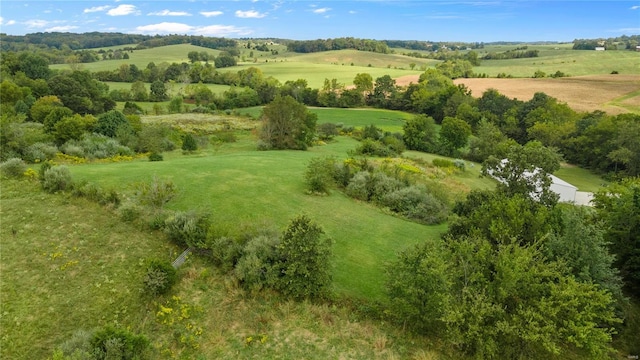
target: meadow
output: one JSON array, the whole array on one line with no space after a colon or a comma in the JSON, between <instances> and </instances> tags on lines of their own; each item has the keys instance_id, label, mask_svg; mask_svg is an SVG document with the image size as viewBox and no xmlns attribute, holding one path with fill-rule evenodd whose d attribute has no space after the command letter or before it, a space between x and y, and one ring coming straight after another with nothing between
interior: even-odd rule
<instances>
[{"instance_id":1,"label":"meadow","mask_svg":"<svg viewBox=\"0 0 640 360\"><path fill-rule=\"evenodd\" d=\"M290 302L270 293L248 294L227 277L219 274L205 261L192 256L179 270L180 281L169 296L152 298L144 295L142 285L146 261L152 258L172 261L181 250L174 247L159 234L141 230L138 224L122 222L113 209L65 194L47 194L41 191L37 182L2 179L0 237L2 244L0 259L2 302L0 359L51 359L54 349L81 336L82 332L110 326L126 328L133 332L147 335L152 344L149 359L203 358L323 359L330 358L372 359L407 358L434 358L439 352L433 344L387 325L383 321L368 320L343 306Z\"/></svg>"},{"instance_id":2,"label":"meadow","mask_svg":"<svg viewBox=\"0 0 640 360\"><path fill-rule=\"evenodd\" d=\"M213 213L214 222L224 229L240 229L252 224L269 224L281 229L295 215L305 213L319 223L334 241L334 268L335 292L346 296L381 300L383 296L383 265L393 258L397 251L428 238L436 237L446 229L445 225L425 226L402 219L372 205L349 198L337 190L326 196L313 196L306 193L303 175L306 165L312 157L333 156L344 160L348 151L356 147L357 141L347 137L338 137L336 141L304 151L255 151L255 138L247 133L235 143L210 148L193 155L183 155L179 152L167 153L163 162L138 161L112 164L89 164L74 166L72 172L75 178L95 183L107 188L116 187L130 193L136 183L151 181L153 177L172 180L180 190L180 196L169 204L170 209L186 211L192 209ZM446 176L440 180L444 186L463 194L473 188L488 188L492 186L492 180L478 178L480 166L476 165L465 173Z\"/></svg>"}]
</instances>

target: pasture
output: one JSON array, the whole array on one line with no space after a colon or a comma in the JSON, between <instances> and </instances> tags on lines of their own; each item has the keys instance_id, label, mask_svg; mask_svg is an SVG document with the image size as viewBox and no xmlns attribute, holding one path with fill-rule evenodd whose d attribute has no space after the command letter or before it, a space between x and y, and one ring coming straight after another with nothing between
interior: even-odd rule
<instances>
[{"instance_id":1,"label":"pasture","mask_svg":"<svg viewBox=\"0 0 640 360\"><path fill-rule=\"evenodd\" d=\"M314 196L306 194L303 175L307 163L314 156L334 156L346 159L346 152L356 146L355 140L341 137L335 142L324 146L316 146L307 151L256 151L253 138L247 137L231 145L230 149L222 147L192 155L183 155L179 152L168 154L163 162L138 161L112 164L88 164L71 168L74 178L89 181L105 187L116 187L130 193L137 182L149 181L154 177L172 180L180 190L180 196L169 204L170 209L186 211L191 209L211 212L216 226L235 232L252 224L263 224L281 229L297 214L305 213L320 224L334 241L334 278L335 290L340 294L357 298L381 299L383 294L383 264L394 258L396 252L427 238L436 236L444 230L446 226L424 226L393 216L374 206L351 199L336 190L330 196Z\"/></svg>"},{"instance_id":2,"label":"pasture","mask_svg":"<svg viewBox=\"0 0 640 360\"><path fill-rule=\"evenodd\" d=\"M182 249L173 248L160 234L150 233L134 224L122 222L114 210L64 194L51 195L42 192L37 182L3 180L0 196L3 225L0 229L0 261L3 314L0 318L0 357L4 359L51 359L54 349L73 339L77 331L89 331L107 326L122 327L147 336L151 342L150 359L201 358L266 358L295 359L314 354L315 358L340 358L346 356L353 359L394 358L408 358L413 353L438 354L427 339L417 338L379 322L363 319L347 307L286 301L268 292L254 296L245 292L226 277L211 269L211 265L198 258L189 258L179 271L180 281L169 296L152 298L141 293L146 259L154 258L172 261ZM167 322L160 314L163 308L176 310Z\"/></svg>"}]
</instances>

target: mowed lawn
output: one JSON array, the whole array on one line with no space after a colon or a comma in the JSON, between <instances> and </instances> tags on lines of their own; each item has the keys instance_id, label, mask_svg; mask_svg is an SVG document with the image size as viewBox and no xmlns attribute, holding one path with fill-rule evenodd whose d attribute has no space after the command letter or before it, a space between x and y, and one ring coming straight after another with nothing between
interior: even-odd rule
<instances>
[{"instance_id":1,"label":"mowed lawn","mask_svg":"<svg viewBox=\"0 0 640 360\"><path fill-rule=\"evenodd\" d=\"M190 155L171 154L162 162L137 161L111 164L90 164L74 166L70 169L75 179L94 182L106 187L114 187L126 192L131 192L135 183L143 181L151 181L154 177L173 181L178 187L180 195L168 205L173 210L193 210L210 212L215 225L227 229L240 229L260 223L283 230L290 219L299 214L306 214L321 225L333 240L334 287L339 294L370 299L383 299L385 263L393 259L398 251L428 238L436 237L446 229L445 225L425 226L390 215L375 206L354 200L337 191L328 196L315 196L306 194L303 176L307 163L312 157L330 155L346 158L346 151L356 146L356 141L349 138L340 137L336 142L323 146L314 147L307 151L271 151L261 152L250 149L229 152L223 151Z\"/></svg>"}]
</instances>

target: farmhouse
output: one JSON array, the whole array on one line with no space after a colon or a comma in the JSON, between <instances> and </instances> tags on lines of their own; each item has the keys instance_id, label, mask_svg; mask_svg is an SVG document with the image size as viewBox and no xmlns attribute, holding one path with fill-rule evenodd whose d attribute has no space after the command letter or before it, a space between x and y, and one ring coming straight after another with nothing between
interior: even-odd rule
<instances>
[{"instance_id":1,"label":"farmhouse","mask_svg":"<svg viewBox=\"0 0 640 360\"><path fill-rule=\"evenodd\" d=\"M599 46L594 48L596 49L594 50L599 51L605 51L605 47L603 46Z\"/></svg>"},{"instance_id":2,"label":"farmhouse","mask_svg":"<svg viewBox=\"0 0 640 360\"><path fill-rule=\"evenodd\" d=\"M550 190L559 195L559 202L575 202L576 200L577 187L553 175L549 175L552 181L550 188Z\"/></svg>"}]
</instances>

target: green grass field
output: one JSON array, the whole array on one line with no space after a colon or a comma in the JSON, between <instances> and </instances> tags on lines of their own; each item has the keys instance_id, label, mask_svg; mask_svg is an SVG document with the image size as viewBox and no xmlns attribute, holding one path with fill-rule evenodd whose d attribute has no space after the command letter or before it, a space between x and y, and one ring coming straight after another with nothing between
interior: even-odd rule
<instances>
[{"instance_id":1,"label":"green grass field","mask_svg":"<svg viewBox=\"0 0 640 360\"><path fill-rule=\"evenodd\" d=\"M401 132L404 122L415 115L406 112L391 110L368 108L347 109L331 108L309 107L309 111L318 115L317 124L327 123L342 124L345 126L352 126L358 128L362 128L369 125L374 125L385 131L394 132ZM258 118L262 109L261 105L256 107L237 109L242 114L248 114L254 118Z\"/></svg>"},{"instance_id":2,"label":"green grass field","mask_svg":"<svg viewBox=\"0 0 640 360\"><path fill-rule=\"evenodd\" d=\"M127 192L137 182L151 180L154 176L172 180L180 190L180 196L169 205L174 210L188 210L193 209L210 211L215 221L225 228L242 227L248 224L268 223L282 229L289 220L298 214L306 213L324 227L328 235L334 239L334 268L335 290L340 294L362 298L381 299L383 284L383 263L392 259L397 251L426 238L436 236L444 230L444 226L424 226L389 215L375 206L353 200L336 191L329 196L319 197L305 194L303 175L307 163L312 157L330 155L346 158L346 152L356 146L355 140L341 137L335 142L325 146L314 147L307 151L276 151L260 152L253 150L254 140L248 138L233 145L233 150L219 149L194 155L184 156L177 152L166 156L164 162L137 161L113 164L90 164L72 167L72 172L75 178L97 183L106 187L117 187Z\"/></svg>"},{"instance_id":3,"label":"green grass field","mask_svg":"<svg viewBox=\"0 0 640 360\"><path fill-rule=\"evenodd\" d=\"M145 69L151 61L158 65L164 62L171 63L180 63L185 62L189 63L188 53L192 51L203 52L207 52L211 58L216 57L221 51L212 49L187 44L178 44L140 50L136 50L128 53L130 59L112 60L102 60L95 62L82 64L82 69L92 71L116 70L123 64L134 64L140 69ZM68 65L64 64L57 64L49 66L53 69L69 69ZM120 46L116 48L121 48L126 46Z\"/></svg>"},{"instance_id":4,"label":"green grass field","mask_svg":"<svg viewBox=\"0 0 640 360\"><path fill-rule=\"evenodd\" d=\"M372 359L409 358L416 354L434 357L440 352L427 339L414 337L381 322L360 317L349 308L335 305L290 302L268 293L252 295L243 291L230 279L211 269L211 265L196 257L189 258L178 273L180 279L170 295L152 298L141 293L146 258L173 260L180 250L169 245L162 234L150 233L136 225L122 222L113 210L64 194L47 195L41 191L37 182L8 180L1 180L2 222L0 229L0 278L2 313L0 317L0 359L51 359L54 349L71 339L78 330L90 331L108 326L122 327L146 336L151 342L150 359L196 359L201 358L322 359L333 358ZM160 316L162 306L173 311L167 317Z\"/></svg>"},{"instance_id":5,"label":"green grass field","mask_svg":"<svg viewBox=\"0 0 640 360\"><path fill-rule=\"evenodd\" d=\"M603 51L569 50L561 48L557 50L549 49L541 51L539 57L531 58L500 60L483 60L480 66L474 68L475 73L486 73L489 77L494 77L501 73L518 77L532 77L536 71L541 70L547 74L551 74L560 71L570 76L609 74L613 71L617 71L621 74L640 74L640 53L629 51ZM535 45L528 48L533 49Z\"/></svg>"}]
</instances>

